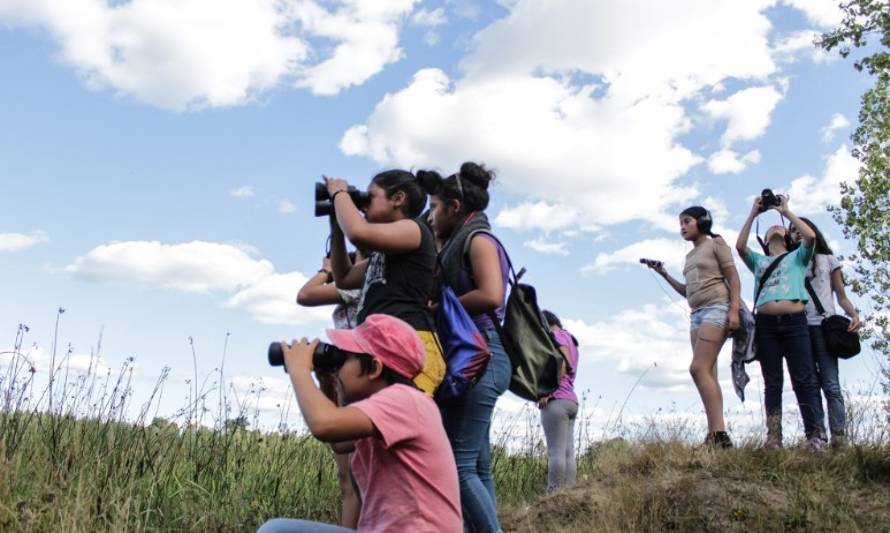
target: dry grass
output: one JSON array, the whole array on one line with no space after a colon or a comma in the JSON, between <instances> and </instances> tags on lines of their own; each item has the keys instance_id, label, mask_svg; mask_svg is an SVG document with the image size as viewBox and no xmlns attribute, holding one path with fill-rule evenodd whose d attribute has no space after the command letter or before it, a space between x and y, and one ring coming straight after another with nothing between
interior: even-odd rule
<instances>
[{"instance_id":1,"label":"dry grass","mask_svg":"<svg viewBox=\"0 0 890 533\"><path fill-rule=\"evenodd\" d=\"M890 531L890 450L885 447L853 447L834 453L830 459L820 459L799 448L773 452L747 447L731 450L694 449L677 442L632 444L620 439L592 446L583 461L579 487L542 498L530 504L509 506L501 511L504 530L517 532L712 531Z\"/></svg>"}]
</instances>

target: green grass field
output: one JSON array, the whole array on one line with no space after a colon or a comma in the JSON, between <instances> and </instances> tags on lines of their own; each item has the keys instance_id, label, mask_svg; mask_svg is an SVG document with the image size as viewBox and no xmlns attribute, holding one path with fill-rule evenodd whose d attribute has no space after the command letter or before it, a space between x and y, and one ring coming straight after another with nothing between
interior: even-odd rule
<instances>
[{"instance_id":1,"label":"green grass field","mask_svg":"<svg viewBox=\"0 0 890 533\"><path fill-rule=\"evenodd\" d=\"M216 419L230 422L206 427L206 405L216 403L207 392L194 388L174 423L151 415L168 373L164 371L151 395L132 416L131 365L101 376L94 370L78 375L65 372L65 358L58 358L46 389L37 387L28 359L15 352L0 364L0 532L135 531L252 531L267 518L285 516L337 522L340 500L333 457L329 449L305 434L247 431L245 412L230 414L220 396ZM543 444L530 435L519 449L496 446L492 460L503 526L508 531L890 531L890 449L885 428L871 427L871 433L855 432L853 445L824 459L795 448L771 452L761 450L752 437L733 450L698 449L681 442L689 427L639 433L635 439L582 443L577 489L545 496L546 460Z\"/></svg>"}]
</instances>

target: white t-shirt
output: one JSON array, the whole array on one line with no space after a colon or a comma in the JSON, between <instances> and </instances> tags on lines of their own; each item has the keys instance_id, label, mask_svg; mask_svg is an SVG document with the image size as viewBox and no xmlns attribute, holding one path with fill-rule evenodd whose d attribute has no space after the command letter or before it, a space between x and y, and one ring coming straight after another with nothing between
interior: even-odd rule
<instances>
[{"instance_id":1,"label":"white t-shirt","mask_svg":"<svg viewBox=\"0 0 890 533\"><path fill-rule=\"evenodd\" d=\"M834 255L818 254L814 255L815 267L815 275L813 278L809 267L806 272L806 276L810 281L814 291L825 310L825 315L819 314L815 305L811 298L806 304L806 308L808 324L812 326L817 326L821 324L822 320L828 316L836 314L835 309L835 300L831 284L831 276L833 272L841 267L840 262L836 259Z\"/></svg>"}]
</instances>

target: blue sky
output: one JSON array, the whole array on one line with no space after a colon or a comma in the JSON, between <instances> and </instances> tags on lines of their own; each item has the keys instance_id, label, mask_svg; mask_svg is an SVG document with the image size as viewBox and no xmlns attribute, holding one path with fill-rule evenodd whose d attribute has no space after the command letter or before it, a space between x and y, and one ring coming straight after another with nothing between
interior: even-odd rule
<instances>
[{"instance_id":1,"label":"blue sky","mask_svg":"<svg viewBox=\"0 0 890 533\"><path fill-rule=\"evenodd\" d=\"M867 80L845 62L816 51L811 38L839 21L834 0L682 1L589 2L512 0L495 3L400 0L213 2L206 0L136 0L108 3L95 0L0 0L0 178L6 192L0 201L1 285L7 304L0 308L0 347L13 345L17 323L29 324L34 360L42 360L51 342L56 307L65 307L60 338L87 355L102 329L104 363L113 368L132 355L138 364L135 399L144 397L164 365L173 369L161 413L178 409L192 365L188 337L194 338L201 376L218 367L228 332L227 387L244 394L252 382L268 387L263 416L274 418L275 407L288 392L282 373L265 365L265 347L270 340L317 335L327 324L328 310L302 311L292 301L303 279L319 268L327 227L312 215L312 183L322 174L342 176L362 187L375 172L390 167L456 169L463 160L482 161L499 171L490 213L516 264L525 265L544 305L564 317L583 343L579 388L600 399L591 415L595 424L609 418L645 371L625 410L639 418L661 409L696 414L701 408L686 370L690 360L685 302L666 294L636 260L640 256L665 258L676 276L688 247L677 235L676 212L699 202L714 210L718 231L733 240L755 193L765 186L791 193L791 207L817 221L843 254L854 251L823 208L837 198L838 183L856 175L848 139ZM869 353L841 365L848 392L867 397L875 380L876 359ZM726 385L727 411L750 420L759 411L757 371L744 408ZM751 277L740 263L745 297L751 298ZM520 402L507 396L501 407L515 412ZM728 377L728 353L723 353L720 373Z\"/></svg>"}]
</instances>

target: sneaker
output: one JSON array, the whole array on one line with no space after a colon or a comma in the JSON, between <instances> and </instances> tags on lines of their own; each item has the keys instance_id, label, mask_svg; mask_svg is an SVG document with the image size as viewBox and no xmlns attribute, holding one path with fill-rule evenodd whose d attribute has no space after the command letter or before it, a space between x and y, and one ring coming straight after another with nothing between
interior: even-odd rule
<instances>
[{"instance_id":1,"label":"sneaker","mask_svg":"<svg viewBox=\"0 0 890 533\"><path fill-rule=\"evenodd\" d=\"M733 448L733 444L731 439L725 431L717 431L719 432L708 433L704 442L704 446L724 449Z\"/></svg>"},{"instance_id":2,"label":"sneaker","mask_svg":"<svg viewBox=\"0 0 890 533\"><path fill-rule=\"evenodd\" d=\"M840 450L848 447L848 440L844 434L840 434L838 435L832 435L830 442L830 448L833 450Z\"/></svg>"},{"instance_id":3,"label":"sneaker","mask_svg":"<svg viewBox=\"0 0 890 533\"><path fill-rule=\"evenodd\" d=\"M822 457L827 457L829 453L824 440L818 437L810 437L806 442L806 448L812 453L817 456Z\"/></svg>"},{"instance_id":4,"label":"sneaker","mask_svg":"<svg viewBox=\"0 0 890 533\"><path fill-rule=\"evenodd\" d=\"M771 450L778 450L783 448L783 443L781 437L768 437L764 445L764 449Z\"/></svg>"}]
</instances>

